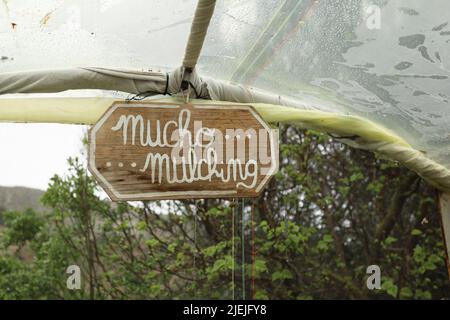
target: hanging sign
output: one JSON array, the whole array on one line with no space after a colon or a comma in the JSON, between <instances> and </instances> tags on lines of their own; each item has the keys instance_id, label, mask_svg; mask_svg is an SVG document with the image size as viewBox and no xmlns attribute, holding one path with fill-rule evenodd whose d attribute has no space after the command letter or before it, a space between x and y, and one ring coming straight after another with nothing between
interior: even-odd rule
<instances>
[{"instance_id":1,"label":"hanging sign","mask_svg":"<svg viewBox=\"0 0 450 320\"><path fill-rule=\"evenodd\" d=\"M270 128L252 107L243 105L190 105L143 102L115 102L89 131L89 169L112 199L118 201L161 199L214 198L235 197L254 197L258 195L278 169L278 131Z\"/></svg>"}]
</instances>

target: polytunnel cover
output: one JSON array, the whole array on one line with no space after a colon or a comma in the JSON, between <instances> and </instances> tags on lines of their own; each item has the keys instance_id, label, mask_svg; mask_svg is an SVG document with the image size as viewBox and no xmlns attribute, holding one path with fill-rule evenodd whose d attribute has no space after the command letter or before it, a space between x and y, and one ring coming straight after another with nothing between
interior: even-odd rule
<instances>
[{"instance_id":1,"label":"polytunnel cover","mask_svg":"<svg viewBox=\"0 0 450 320\"><path fill-rule=\"evenodd\" d=\"M197 70L202 76L231 81L269 91L275 94L297 99L309 108L337 113L362 116L388 128L407 140L414 148L424 151L428 157L450 168L449 102L450 4L449 0L402 0L376 1L340 0L316 1L223 0L217 2ZM181 63L197 1L185 0L172 0L160 1L138 0L0 0L0 72L82 66L123 68L170 71Z\"/></svg>"}]
</instances>

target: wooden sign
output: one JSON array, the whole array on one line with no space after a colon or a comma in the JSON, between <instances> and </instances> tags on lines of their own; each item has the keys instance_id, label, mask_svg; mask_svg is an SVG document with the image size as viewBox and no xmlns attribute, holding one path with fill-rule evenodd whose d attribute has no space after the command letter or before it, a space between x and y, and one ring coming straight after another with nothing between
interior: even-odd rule
<instances>
[{"instance_id":1,"label":"wooden sign","mask_svg":"<svg viewBox=\"0 0 450 320\"><path fill-rule=\"evenodd\" d=\"M115 102L92 128L89 133L89 169L112 199L118 201L161 199L212 198L237 197L254 197L258 195L278 169L278 131L270 128L261 118L252 107L243 105L224 106L214 105L191 105L142 102Z\"/></svg>"}]
</instances>

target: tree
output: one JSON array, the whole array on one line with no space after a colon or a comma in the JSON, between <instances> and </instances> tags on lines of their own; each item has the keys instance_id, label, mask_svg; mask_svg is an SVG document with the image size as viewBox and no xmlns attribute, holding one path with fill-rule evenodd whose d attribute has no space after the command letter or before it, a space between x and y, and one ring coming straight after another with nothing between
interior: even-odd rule
<instances>
[{"instance_id":1,"label":"tree","mask_svg":"<svg viewBox=\"0 0 450 320\"><path fill-rule=\"evenodd\" d=\"M43 223L42 219L31 209L27 209L22 212L4 212L3 217L3 222L7 230L4 233L4 241L6 246L16 245L17 247L16 251L19 252L27 241L34 239L39 231Z\"/></svg>"},{"instance_id":2,"label":"tree","mask_svg":"<svg viewBox=\"0 0 450 320\"><path fill-rule=\"evenodd\" d=\"M6 223L4 239L15 239L31 247L34 253L33 262L23 261L11 254L5 254L0 263L0 280L0 297L30 298L143 299L218 298L247 297L278 299L381 298L449 298L450 294L434 189L415 174L393 162L381 159L367 152L350 148L325 135L286 126L282 131L280 171L258 200L218 200L160 201L137 203L112 203L103 197L98 185L86 170L85 164L75 159L70 160L68 175L54 176L42 201L50 212L37 229ZM78 264L82 272L82 291L68 290L65 285L67 266ZM380 266L382 290L370 290L366 287L367 267L374 264ZM11 287L27 289L11 292ZM12 242L5 241L5 251Z\"/></svg>"}]
</instances>

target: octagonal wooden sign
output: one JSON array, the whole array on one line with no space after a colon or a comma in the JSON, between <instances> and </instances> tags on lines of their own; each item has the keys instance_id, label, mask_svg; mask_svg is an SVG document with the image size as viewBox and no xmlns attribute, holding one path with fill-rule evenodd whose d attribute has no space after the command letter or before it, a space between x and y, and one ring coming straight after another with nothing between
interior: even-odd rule
<instances>
[{"instance_id":1,"label":"octagonal wooden sign","mask_svg":"<svg viewBox=\"0 0 450 320\"><path fill-rule=\"evenodd\" d=\"M203 198L246 197L254 197L258 195L278 169L278 131L269 127L252 107L243 105L191 105L144 102L115 102L89 131L89 169L113 201Z\"/></svg>"}]
</instances>

